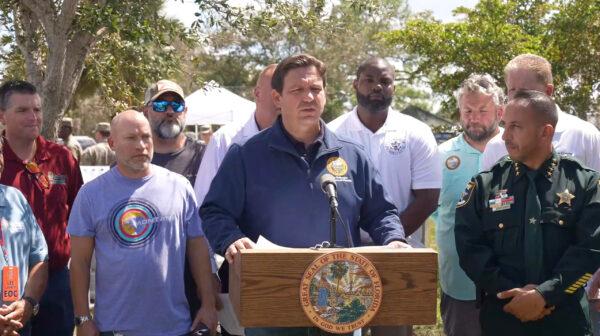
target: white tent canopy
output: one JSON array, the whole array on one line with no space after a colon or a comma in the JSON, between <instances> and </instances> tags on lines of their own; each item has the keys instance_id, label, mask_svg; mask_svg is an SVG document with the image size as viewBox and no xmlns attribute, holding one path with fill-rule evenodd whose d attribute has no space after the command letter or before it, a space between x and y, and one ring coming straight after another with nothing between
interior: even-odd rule
<instances>
[{"instance_id":1,"label":"white tent canopy","mask_svg":"<svg viewBox=\"0 0 600 336\"><path fill-rule=\"evenodd\" d=\"M186 125L198 125L205 124L222 125L237 121L247 120L255 108L255 103L235 94L227 89L219 87L217 83L213 82L209 82L202 88L185 97L186 105L188 108Z\"/></svg>"}]
</instances>

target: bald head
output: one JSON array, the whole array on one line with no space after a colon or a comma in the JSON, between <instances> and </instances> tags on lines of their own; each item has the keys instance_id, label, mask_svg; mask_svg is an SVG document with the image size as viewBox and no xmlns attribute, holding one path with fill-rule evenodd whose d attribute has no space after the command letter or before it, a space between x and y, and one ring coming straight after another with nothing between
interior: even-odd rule
<instances>
[{"instance_id":1,"label":"bald head","mask_svg":"<svg viewBox=\"0 0 600 336\"><path fill-rule=\"evenodd\" d=\"M278 64L270 64L262 70L259 76L254 89L254 93L256 106L256 119L261 129L269 127L275 120L279 113L277 108L273 102L271 81L272 81L273 74Z\"/></svg>"},{"instance_id":2,"label":"bald head","mask_svg":"<svg viewBox=\"0 0 600 336\"><path fill-rule=\"evenodd\" d=\"M138 122L143 124L144 123L149 125L147 120L142 113L134 110L126 110L120 113L119 113L112 119L111 124L111 131L113 134L120 132L121 128L124 128L124 126L128 126L129 124Z\"/></svg>"},{"instance_id":3,"label":"bald head","mask_svg":"<svg viewBox=\"0 0 600 336\"><path fill-rule=\"evenodd\" d=\"M120 172L125 176L131 178L140 178L150 174L150 163L152 159L153 149L152 136L149 123L142 113L132 110L127 110L120 113L113 118L111 122L111 134L109 138L109 144L115 152L117 165Z\"/></svg>"}]
</instances>

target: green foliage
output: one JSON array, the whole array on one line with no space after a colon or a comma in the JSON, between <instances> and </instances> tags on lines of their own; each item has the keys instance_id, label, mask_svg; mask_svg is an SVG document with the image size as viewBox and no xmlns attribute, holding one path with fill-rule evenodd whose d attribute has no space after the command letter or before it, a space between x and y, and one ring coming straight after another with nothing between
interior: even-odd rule
<instances>
[{"instance_id":1,"label":"green foliage","mask_svg":"<svg viewBox=\"0 0 600 336\"><path fill-rule=\"evenodd\" d=\"M211 79L237 87L250 88L254 86L256 74L265 66L297 53L309 53L325 62L327 66L327 93L328 100L324 116L324 120L330 120L349 108L355 98L352 83L356 69L360 63L370 55L378 55L384 57L401 54L400 49L385 43L377 35L398 26L408 15L405 0L352 0L332 1L316 0L264 1L261 6L233 7L226 1L196 0L201 12L196 28L210 32L206 39L207 47L203 53L196 58L198 72L203 73L203 79ZM423 94L418 90L414 89L405 93ZM244 94L244 90L239 90L235 92Z\"/></svg>"},{"instance_id":2,"label":"green foliage","mask_svg":"<svg viewBox=\"0 0 600 336\"><path fill-rule=\"evenodd\" d=\"M413 77L428 80L434 92L446 95L442 110L457 112L451 94L469 74L487 72L499 80L503 80L503 68L508 61L518 54L530 52L546 57L554 66L556 97L559 103L568 109L576 110L583 116L592 106L592 89L600 77L597 47L600 43L597 32L600 24L600 2L591 0L558 1L524 0L482 0L472 9L458 7L454 13L464 18L457 23L441 23L429 17L417 16L408 20L401 29L383 34L389 44L405 48L406 52L415 56Z\"/></svg>"},{"instance_id":3,"label":"green foliage","mask_svg":"<svg viewBox=\"0 0 600 336\"><path fill-rule=\"evenodd\" d=\"M361 303L359 299L355 298L349 305L344 305L338 314L337 323L348 323L356 321L361 316L366 312L366 307Z\"/></svg>"},{"instance_id":4,"label":"green foliage","mask_svg":"<svg viewBox=\"0 0 600 336\"><path fill-rule=\"evenodd\" d=\"M182 79L185 75L180 71L188 51L194 47L196 39L179 21L165 18L158 13L163 4L163 0L136 1L132 0L109 0L102 6L96 2L78 1L75 16L68 38L81 31L97 34L98 38L93 42L85 60L83 73L76 90L67 115L85 119L84 131L91 130L96 121L105 121L118 111L141 104L145 88L151 83L161 78ZM0 38L0 61L6 66L0 69L0 79L25 78L25 67L22 55L14 40L14 6L4 6L0 7L0 22L5 28L7 33ZM39 31L39 38L36 42L40 57L39 62L43 65L42 70L47 73L47 45L46 32ZM92 105L87 102L95 96L100 96L104 104L98 104L97 98ZM89 113L95 116L89 119Z\"/></svg>"}]
</instances>

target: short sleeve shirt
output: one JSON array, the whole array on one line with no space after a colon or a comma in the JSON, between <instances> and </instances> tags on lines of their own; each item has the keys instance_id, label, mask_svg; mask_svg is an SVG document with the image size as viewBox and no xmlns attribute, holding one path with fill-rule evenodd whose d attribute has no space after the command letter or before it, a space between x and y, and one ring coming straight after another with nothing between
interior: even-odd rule
<instances>
[{"instance_id":1,"label":"short sleeve shirt","mask_svg":"<svg viewBox=\"0 0 600 336\"><path fill-rule=\"evenodd\" d=\"M191 324L188 305L184 292L184 270L187 238L203 236L196 202L191 185L184 177L160 167L151 165L152 174L140 179L125 178L115 167L83 186L75 201L69 221L68 232L73 236L94 237L97 265L95 318L100 331L118 331L128 335L182 335L187 333Z\"/></svg>"},{"instance_id":2,"label":"short sleeve shirt","mask_svg":"<svg viewBox=\"0 0 600 336\"><path fill-rule=\"evenodd\" d=\"M384 188L393 201L399 212L403 212L413 200L412 190L425 189L436 189L441 187L441 171L437 154L437 144L430 127L415 118L390 109L384 125L374 133L365 126L358 117L356 107L350 112L345 114L328 123L328 127L340 136L350 139L362 145L374 165L380 172ZM411 236L422 242L423 232L421 227Z\"/></svg>"},{"instance_id":3,"label":"short sleeve shirt","mask_svg":"<svg viewBox=\"0 0 600 336\"><path fill-rule=\"evenodd\" d=\"M30 267L38 263L48 259L48 249L42 232L36 221L31 208L22 194L18 189L8 186L0 185L0 222L1 226L0 237L0 245L2 245L2 257L0 257L0 270L5 266L17 266L19 270L19 298L22 297L28 277ZM1 295L0 297L0 304L10 304L10 302L3 302ZM2 288L2 277L0 277L0 288Z\"/></svg>"},{"instance_id":4,"label":"short sleeve shirt","mask_svg":"<svg viewBox=\"0 0 600 336\"><path fill-rule=\"evenodd\" d=\"M460 135L445 142L439 146L439 153L442 169L442 187L440 191L439 206L434 215L436 226L436 239L438 247L439 269L441 287L445 294L459 300L475 300L475 286L462 269L459 264L455 241L454 230L456 205L460 198L465 186L478 171L482 153L468 144L461 133Z\"/></svg>"}]
</instances>

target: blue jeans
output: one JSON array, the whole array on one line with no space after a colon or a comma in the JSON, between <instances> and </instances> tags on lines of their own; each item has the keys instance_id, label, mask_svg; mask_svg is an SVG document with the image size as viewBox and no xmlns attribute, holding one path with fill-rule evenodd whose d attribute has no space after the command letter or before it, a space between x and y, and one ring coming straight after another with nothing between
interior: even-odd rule
<instances>
[{"instance_id":1,"label":"blue jeans","mask_svg":"<svg viewBox=\"0 0 600 336\"><path fill-rule=\"evenodd\" d=\"M38 314L32 321L31 336L44 336L48 335L57 336L73 336L74 326L74 315L72 302L68 269L66 267L62 269L50 272L46 290L40 302L40 308Z\"/></svg>"},{"instance_id":2,"label":"blue jeans","mask_svg":"<svg viewBox=\"0 0 600 336\"><path fill-rule=\"evenodd\" d=\"M293 328L245 328L245 336L284 336L318 336L335 335L339 336L350 335L361 336L361 331L357 329L354 333L344 334L334 334L328 333L319 329L315 327L295 327Z\"/></svg>"}]
</instances>

